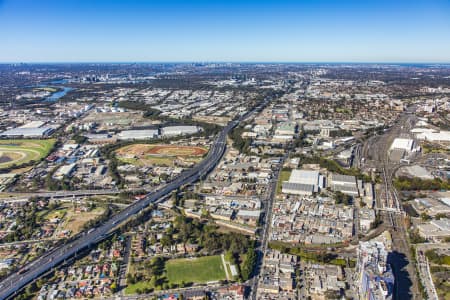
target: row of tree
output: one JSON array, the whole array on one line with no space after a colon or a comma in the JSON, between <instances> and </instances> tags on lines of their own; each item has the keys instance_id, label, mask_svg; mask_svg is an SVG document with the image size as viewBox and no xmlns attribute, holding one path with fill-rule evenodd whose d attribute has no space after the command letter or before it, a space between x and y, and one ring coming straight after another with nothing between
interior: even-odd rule
<instances>
[{"instance_id":1,"label":"row of tree","mask_svg":"<svg viewBox=\"0 0 450 300\"><path fill-rule=\"evenodd\" d=\"M409 191L414 190L412 191L425 190L450 190L450 181L448 180L444 181L439 178L429 179L411 178L402 176L395 179L394 184L397 189L403 191Z\"/></svg>"},{"instance_id":2,"label":"row of tree","mask_svg":"<svg viewBox=\"0 0 450 300\"><path fill-rule=\"evenodd\" d=\"M231 131L230 130L229 137L232 139L233 143L233 147L237 149L240 153L243 153L248 154L249 152L249 148L251 144L251 139L244 139L241 135L245 132L244 128L244 124L240 126L236 127Z\"/></svg>"},{"instance_id":3,"label":"row of tree","mask_svg":"<svg viewBox=\"0 0 450 300\"><path fill-rule=\"evenodd\" d=\"M338 173L340 174L354 176L365 181L370 182L371 178L365 175L359 170L355 168L344 168L337 162L333 160L318 156L307 156L303 154L296 154L293 156L300 158L299 165L306 164L319 164L321 168L325 168L329 171L333 173Z\"/></svg>"}]
</instances>

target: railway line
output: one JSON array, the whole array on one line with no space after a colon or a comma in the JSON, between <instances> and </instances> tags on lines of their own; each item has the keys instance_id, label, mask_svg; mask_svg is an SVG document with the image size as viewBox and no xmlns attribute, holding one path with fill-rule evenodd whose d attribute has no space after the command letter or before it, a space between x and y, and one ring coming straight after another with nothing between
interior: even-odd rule
<instances>
[{"instance_id":1,"label":"railway line","mask_svg":"<svg viewBox=\"0 0 450 300\"><path fill-rule=\"evenodd\" d=\"M418 281L412 256L408 233L405 221L405 214L397 190L393 184L394 174L401 165L400 163L391 161L389 157L389 148L395 138L400 137L407 137L409 133L409 129L413 126L415 116L408 113L403 113L392 126L382 134L373 137L367 141L363 148L362 152L368 162L379 171L382 181L379 185L376 208L384 223L391 233L393 246L390 262L393 268L396 279L394 299L420 299L420 294L418 288Z\"/></svg>"}]
</instances>

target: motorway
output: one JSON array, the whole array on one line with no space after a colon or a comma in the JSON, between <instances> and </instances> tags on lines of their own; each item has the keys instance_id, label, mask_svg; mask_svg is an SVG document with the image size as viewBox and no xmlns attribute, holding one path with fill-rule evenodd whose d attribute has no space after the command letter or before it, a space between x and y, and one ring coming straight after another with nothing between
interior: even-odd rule
<instances>
[{"instance_id":1,"label":"motorway","mask_svg":"<svg viewBox=\"0 0 450 300\"><path fill-rule=\"evenodd\" d=\"M226 145L226 139L229 132L241 122L254 113L261 110L269 103L270 99L266 99L264 102L243 115L237 120L232 121L226 126L221 131L212 145L205 159L192 168L181 173L176 179L164 186L148 194L143 199L132 204L117 214L101 225L86 232L81 235L76 239L56 248L26 265L19 271L10 275L0 282L0 299L6 299L13 296L26 285L44 274L66 260L76 255L85 249L93 246L108 237L112 230L150 205L158 202L163 197L169 194L180 187L194 183L211 172L222 157L225 151Z\"/></svg>"}]
</instances>

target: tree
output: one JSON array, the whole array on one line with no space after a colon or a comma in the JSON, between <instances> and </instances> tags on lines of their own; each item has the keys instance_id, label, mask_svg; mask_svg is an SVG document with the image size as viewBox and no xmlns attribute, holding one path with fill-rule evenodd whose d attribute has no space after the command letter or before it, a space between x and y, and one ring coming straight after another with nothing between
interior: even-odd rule
<instances>
[{"instance_id":1,"label":"tree","mask_svg":"<svg viewBox=\"0 0 450 300\"><path fill-rule=\"evenodd\" d=\"M427 214L425 212L421 214L421 218L424 222L425 221L431 220L431 217Z\"/></svg>"},{"instance_id":2,"label":"tree","mask_svg":"<svg viewBox=\"0 0 450 300\"><path fill-rule=\"evenodd\" d=\"M249 279L253 272L253 269L257 259L257 256L254 248L252 246L247 252L247 256L241 270L241 275L243 280L246 281Z\"/></svg>"},{"instance_id":3,"label":"tree","mask_svg":"<svg viewBox=\"0 0 450 300\"><path fill-rule=\"evenodd\" d=\"M164 272L165 262L163 258L161 257L157 257L152 260L152 270L151 268L152 274L154 274L156 276L161 276Z\"/></svg>"},{"instance_id":4,"label":"tree","mask_svg":"<svg viewBox=\"0 0 450 300\"><path fill-rule=\"evenodd\" d=\"M36 283L37 282L32 282L26 289L27 294L32 294L38 291L38 287Z\"/></svg>"},{"instance_id":5,"label":"tree","mask_svg":"<svg viewBox=\"0 0 450 300\"><path fill-rule=\"evenodd\" d=\"M73 139L77 144L82 144L86 142L87 141L87 137L86 137L82 135L78 134L74 136Z\"/></svg>"},{"instance_id":6,"label":"tree","mask_svg":"<svg viewBox=\"0 0 450 300\"><path fill-rule=\"evenodd\" d=\"M335 194L334 199L335 197L335 203L338 204L342 204L342 203L346 205L351 205L352 203L352 197L343 193L339 191L336 191Z\"/></svg>"},{"instance_id":7,"label":"tree","mask_svg":"<svg viewBox=\"0 0 450 300\"><path fill-rule=\"evenodd\" d=\"M383 223L382 219L380 214L376 214L375 219L371 224L370 227L371 229L375 229L376 228Z\"/></svg>"},{"instance_id":8,"label":"tree","mask_svg":"<svg viewBox=\"0 0 450 300\"><path fill-rule=\"evenodd\" d=\"M136 282L136 280L134 276L130 273L128 273L127 276L127 283L130 284L135 284Z\"/></svg>"},{"instance_id":9,"label":"tree","mask_svg":"<svg viewBox=\"0 0 450 300\"><path fill-rule=\"evenodd\" d=\"M435 215L435 217L438 221L439 220L442 218L446 218L447 216L447 215L443 213L439 213Z\"/></svg>"},{"instance_id":10,"label":"tree","mask_svg":"<svg viewBox=\"0 0 450 300\"><path fill-rule=\"evenodd\" d=\"M337 291L329 290L325 292L325 298L328 299L340 299L341 295L340 291Z\"/></svg>"},{"instance_id":11,"label":"tree","mask_svg":"<svg viewBox=\"0 0 450 300\"><path fill-rule=\"evenodd\" d=\"M421 236L417 231L411 231L410 234L410 238L411 242L415 244L422 243L426 242L426 239Z\"/></svg>"},{"instance_id":12,"label":"tree","mask_svg":"<svg viewBox=\"0 0 450 300\"><path fill-rule=\"evenodd\" d=\"M162 246L165 247L170 247L172 244L172 240L170 236L166 234L164 234L160 241Z\"/></svg>"},{"instance_id":13,"label":"tree","mask_svg":"<svg viewBox=\"0 0 450 300\"><path fill-rule=\"evenodd\" d=\"M117 291L117 286L116 282L113 282L110 286L111 291L114 293Z\"/></svg>"}]
</instances>

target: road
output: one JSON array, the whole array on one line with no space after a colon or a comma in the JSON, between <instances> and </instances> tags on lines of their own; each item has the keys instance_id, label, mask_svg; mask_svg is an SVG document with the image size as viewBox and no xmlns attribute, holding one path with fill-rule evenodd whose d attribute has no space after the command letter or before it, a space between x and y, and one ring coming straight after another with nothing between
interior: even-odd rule
<instances>
[{"instance_id":1,"label":"road","mask_svg":"<svg viewBox=\"0 0 450 300\"><path fill-rule=\"evenodd\" d=\"M255 300L257 296L257 291L259 275L263 267L264 255L268 246L268 242L270 229L272 218L273 201L274 201L276 191L276 187L280 173L282 169L284 162L289 155L289 152L286 152L279 165L275 175L269 185L267 191L267 195L264 207L265 209L265 213L264 218L262 222L262 229L260 233L260 242L256 250L258 255L257 262L254 270L252 279L250 280L249 285L251 289L250 293L249 298Z\"/></svg>"},{"instance_id":2,"label":"road","mask_svg":"<svg viewBox=\"0 0 450 300\"><path fill-rule=\"evenodd\" d=\"M26 240L12 242L2 243L1 242L0 247L7 247L16 245L31 244L47 242L52 241L57 241L63 239L61 238L42 238L38 239Z\"/></svg>"},{"instance_id":3,"label":"road","mask_svg":"<svg viewBox=\"0 0 450 300\"><path fill-rule=\"evenodd\" d=\"M122 190L114 189L100 189L98 190L89 190L67 191L41 192L31 193L19 193L12 197L8 197L0 198L0 202L8 203L21 202L27 202L30 198L34 197L49 198L55 199L60 198L71 198L91 196L102 195L112 195L119 194Z\"/></svg>"},{"instance_id":4,"label":"road","mask_svg":"<svg viewBox=\"0 0 450 300\"><path fill-rule=\"evenodd\" d=\"M125 248L124 252L123 257L124 258L120 265L119 270L119 289L123 292L126 285L126 277L128 270L127 271L129 261L132 243L132 236L127 235L125 238Z\"/></svg>"},{"instance_id":5,"label":"road","mask_svg":"<svg viewBox=\"0 0 450 300\"><path fill-rule=\"evenodd\" d=\"M13 296L26 285L44 274L66 260L76 255L86 248L89 248L108 237L112 230L132 217L137 214L151 204L158 203L161 198L169 194L173 191L183 186L191 184L197 181L208 174L213 169L223 156L226 146L226 140L228 133L242 121L264 108L270 101L269 97L259 105L243 115L239 119L232 121L222 129L216 138L209 151L206 158L192 168L183 172L171 182L164 186L146 195L146 197L132 204L117 214L101 225L86 232L74 240L56 248L26 265L19 271L10 275L0 282L0 299L6 299Z\"/></svg>"},{"instance_id":6,"label":"road","mask_svg":"<svg viewBox=\"0 0 450 300\"><path fill-rule=\"evenodd\" d=\"M156 291L146 294L124 295L107 297L101 299L106 300L119 300L117 299L125 300L123 299L130 300L143 300L154 299L159 296L170 294L177 294L177 293L185 295L193 294L197 292L203 293L205 292L213 294L217 290L224 288L230 287L237 284L235 283L228 284L218 283L209 284L208 285L202 284L181 288L172 289L168 290ZM215 299L214 297L211 298Z\"/></svg>"}]
</instances>

